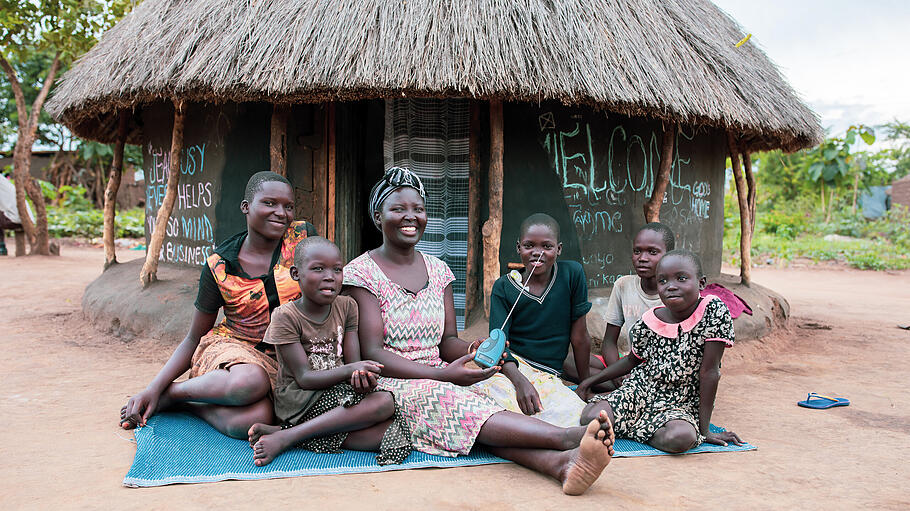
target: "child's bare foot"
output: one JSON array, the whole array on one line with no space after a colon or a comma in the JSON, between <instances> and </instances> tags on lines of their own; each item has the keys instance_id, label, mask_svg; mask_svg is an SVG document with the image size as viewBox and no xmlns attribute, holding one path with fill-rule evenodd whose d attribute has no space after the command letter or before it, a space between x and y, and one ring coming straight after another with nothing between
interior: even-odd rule
<instances>
[{"instance_id":1,"label":"child's bare foot","mask_svg":"<svg viewBox=\"0 0 910 511\"><path fill-rule=\"evenodd\" d=\"M281 426L274 426L262 423L256 423L248 430L248 441L252 449L262 436L271 434L281 430Z\"/></svg>"},{"instance_id":2,"label":"child's bare foot","mask_svg":"<svg viewBox=\"0 0 910 511\"><path fill-rule=\"evenodd\" d=\"M287 430L279 430L279 431L261 436L253 447L254 451L254 463L258 466L264 466L270 463L280 454L293 446L294 442Z\"/></svg>"},{"instance_id":3,"label":"child's bare foot","mask_svg":"<svg viewBox=\"0 0 910 511\"><path fill-rule=\"evenodd\" d=\"M613 446L615 438L614 433L606 412L602 411L599 416L588 424L585 430L585 434L577 448L573 450L562 480L564 493L570 495L581 495L596 481L603 470L609 464L614 453Z\"/></svg>"}]
</instances>

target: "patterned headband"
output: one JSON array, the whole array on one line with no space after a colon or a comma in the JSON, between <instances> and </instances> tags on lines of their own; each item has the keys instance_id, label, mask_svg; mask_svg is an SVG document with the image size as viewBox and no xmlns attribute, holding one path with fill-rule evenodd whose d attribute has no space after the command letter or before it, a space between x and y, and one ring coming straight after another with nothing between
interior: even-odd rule
<instances>
[{"instance_id":1,"label":"patterned headband","mask_svg":"<svg viewBox=\"0 0 910 511\"><path fill-rule=\"evenodd\" d=\"M392 167L385 171L384 177L376 183L372 189L370 194L368 214L373 218L373 213L380 211L385 200L396 190L403 187L410 187L416 190L422 199L426 201L426 193L421 179L414 173L407 169L399 167Z\"/></svg>"}]
</instances>

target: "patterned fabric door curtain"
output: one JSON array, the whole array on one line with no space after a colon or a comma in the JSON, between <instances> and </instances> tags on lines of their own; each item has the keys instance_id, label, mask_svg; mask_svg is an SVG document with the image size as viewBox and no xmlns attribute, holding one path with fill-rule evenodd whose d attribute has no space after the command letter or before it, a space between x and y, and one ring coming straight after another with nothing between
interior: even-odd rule
<instances>
[{"instance_id":1,"label":"patterned fabric door curtain","mask_svg":"<svg viewBox=\"0 0 910 511\"><path fill-rule=\"evenodd\" d=\"M469 145L470 113L468 100L462 99L403 99L385 100L384 162L385 170L398 165L414 172L421 178L427 193L427 227L417 249L422 252L439 258L447 264L456 277L453 287L458 330L464 330L468 217Z\"/></svg>"}]
</instances>

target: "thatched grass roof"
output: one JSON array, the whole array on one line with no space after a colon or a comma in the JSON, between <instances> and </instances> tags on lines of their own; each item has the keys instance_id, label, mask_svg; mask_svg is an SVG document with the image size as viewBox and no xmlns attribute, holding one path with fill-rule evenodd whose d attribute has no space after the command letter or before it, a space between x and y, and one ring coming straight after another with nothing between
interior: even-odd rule
<instances>
[{"instance_id":1,"label":"thatched grass roof","mask_svg":"<svg viewBox=\"0 0 910 511\"><path fill-rule=\"evenodd\" d=\"M812 145L824 136L815 114L800 100L769 59L752 43L733 47L745 34L735 21L707 0L332 0L145 0L67 72L46 108L78 135L105 141L113 139L117 109L176 96L196 101L312 102L399 96L451 96L536 101L552 99L631 115L734 129L751 149L780 148L792 150Z\"/></svg>"}]
</instances>

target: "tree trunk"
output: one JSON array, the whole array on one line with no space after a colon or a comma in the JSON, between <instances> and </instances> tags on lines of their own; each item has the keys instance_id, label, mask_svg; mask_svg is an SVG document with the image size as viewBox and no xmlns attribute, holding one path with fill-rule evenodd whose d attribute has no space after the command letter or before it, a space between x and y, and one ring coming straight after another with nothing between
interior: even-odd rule
<instances>
[{"instance_id":1,"label":"tree trunk","mask_svg":"<svg viewBox=\"0 0 910 511\"><path fill-rule=\"evenodd\" d=\"M734 136L731 132L727 132L728 146L731 162L732 169L735 180L741 223L741 238L740 242L741 260L741 283L747 286L751 285L751 252L752 220L748 200L748 193L746 180L740 167L739 155Z\"/></svg>"},{"instance_id":2,"label":"tree trunk","mask_svg":"<svg viewBox=\"0 0 910 511\"><path fill-rule=\"evenodd\" d=\"M270 166L272 171L283 176L287 176L287 125L290 107L282 104L274 104L271 117L270 132L270 144L269 148L270 156Z\"/></svg>"},{"instance_id":3,"label":"tree trunk","mask_svg":"<svg viewBox=\"0 0 910 511\"><path fill-rule=\"evenodd\" d=\"M677 123L672 123L668 128L664 130L662 141L660 166L659 170L650 199L643 206L645 219L646 223L659 222L660 209L669 179L672 166L673 152L674 144L677 131Z\"/></svg>"},{"instance_id":4,"label":"tree trunk","mask_svg":"<svg viewBox=\"0 0 910 511\"><path fill-rule=\"evenodd\" d=\"M123 164L124 148L129 117L126 110L122 110L119 115L117 139L114 149L113 161L111 166L109 179L104 196L104 210L103 214L104 224L103 236L105 255L104 270L112 265L117 263L114 242L116 235L115 217L116 213L116 200L121 181Z\"/></svg>"},{"instance_id":5,"label":"tree trunk","mask_svg":"<svg viewBox=\"0 0 910 511\"><path fill-rule=\"evenodd\" d=\"M489 189L489 216L482 228L483 244L483 283L484 315L489 318L490 304L490 297L493 285L498 278L500 273L499 254L501 238L502 222L503 188L503 111L501 99L490 100L490 159L488 185Z\"/></svg>"},{"instance_id":6,"label":"tree trunk","mask_svg":"<svg viewBox=\"0 0 910 511\"><path fill-rule=\"evenodd\" d=\"M143 287L147 287L151 283L157 280L158 261L162 247L168 221L173 210L176 200L177 190L180 174L180 157L183 147L183 132L185 116L185 102L181 100L174 100L174 116L168 175L165 196L158 210L153 231L150 236L145 262L140 272L140 281Z\"/></svg>"},{"instance_id":7,"label":"tree trunk","mask_svg":"<svg viewBox=\"0 0 910 511\"><path fill-rule=\"evenodd\" d=\"M465 309L467 318L477 304L478 280L477 264L480 206L480 163L479 144L480 106L477 100L471 100L470 111L469 144L468 221L466 275L466 299Z\"/></svg>"},{"instance_id":8,"label":"tree trunk","mask_svg":"<svg viewBox=\"0 0 910 511\"><path fill-rule=\"evenodd\" d=\"M746 182L748 186L747 197L750 215L750 238L754 233L756 213L756 185L752 169L752 161L749 153L744 151L742 154L742 161L745 173Z\"/></svg>"},{"instance_id":9,"label":"tree trunk","mask_svg":"<svg viewBox=\"0 0 910 511\"><path fill-rule=\"evenodd\" d=\"M31 146L24 139L24 137L20 137L14 149L13 158L13 176L15 183L15 191L17 210L18 210L22 227L30 246L34 249L36 245L36 227L34 222L28 213L26 196L27 182L31 179L29 175L30 160L28 152L24 149Z\"/></svg>"},{"instance_id":10,"label":"tree trunk","mask_svg":"<svg viewBox=\"0 0 910 511\"><path fill-rule=\"evenodd\" d=\"M32 254L50 255L47 216L45 202L40 188L30 175L30 155L35 141L40 113L60 66L60 52L57 52L40 91L33 102L30 115L27 110L24 95L16 72L5 58L0 53L0 66L8 76L15 100L19 119L16 146L14 150L14 169L13 173L15 181L17 208L20 214L23 227L29 239ZM28 215L25 198L26 193L35 206L36 221L33 225Z\"/></svg>"}]
</instances>

